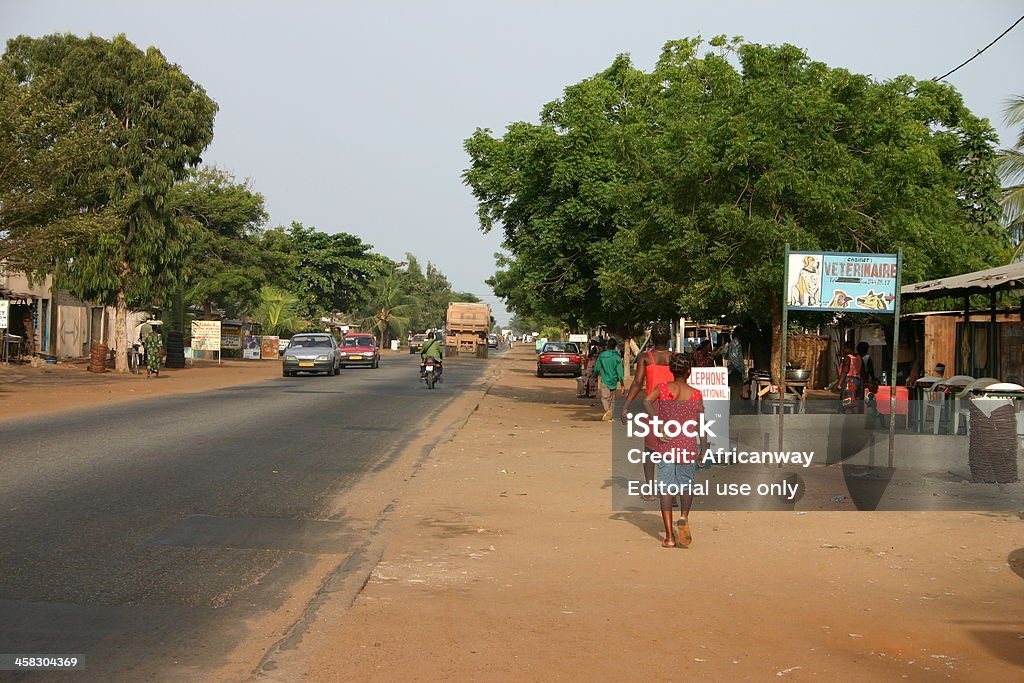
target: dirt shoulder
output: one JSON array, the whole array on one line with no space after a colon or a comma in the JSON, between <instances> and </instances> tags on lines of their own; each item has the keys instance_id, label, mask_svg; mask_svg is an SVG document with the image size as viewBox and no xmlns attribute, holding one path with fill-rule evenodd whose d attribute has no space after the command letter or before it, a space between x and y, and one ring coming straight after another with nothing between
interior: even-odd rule
<instances>
[{"instance_id":1,"label":"dirt shoulder","mask_svg":"<svg viewBox=\"0 0 1024 683\"><path fill-rule=\"evenodd\" d=\"M502 374L464 426L430 452L415 475L388 493L398 497L381 525L387 545L359 597L327 596L302 638L277 656L277 671L261 674L271 680L507 680L614 680L702 678L712 680L817 679L1014 680L1024 665L1023 521L1015 514L795 512L739 513L693 511L694 544L687 550L660 548L657 512L612 513L609 485L611 473L610 431L596 402L575 399L572 379L536 379L529 349L491 361L504 364Z\"/></svg>"},{"instance_id":2,"label":"dirt shoulder","mask_svg":"<svg viewBox=\"0 0 1024 683\"><path fill-rule=\"evenodd\" d=\"M173 394L201 392L256 382L279 376L281 372L280 362L275 360L226 360L219 364L214 361L196 361L194 365L183 369L162 368L159 377L147 378L144 371L138 375L109 372L96 374L88 372L85 362L65 362L37 367L13 364L0 364L0 420L61 412L65 410L134 401L144 398ZM382 350L382 357L403 354Z\"/></svg>"}]
</instances>

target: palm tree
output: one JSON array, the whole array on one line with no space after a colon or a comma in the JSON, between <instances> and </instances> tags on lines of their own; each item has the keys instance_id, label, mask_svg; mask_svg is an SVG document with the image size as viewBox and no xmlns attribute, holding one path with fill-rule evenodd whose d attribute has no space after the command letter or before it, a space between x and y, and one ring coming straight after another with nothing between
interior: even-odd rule
<instances>
[{"instance_id":1,"label":"palm tree","mask_svg":"<svg viewBox=\"0 0 1024 683\"><path fill-rule=\"evenodd\" d=\"M259 303L254 311L254 317L266 333L272 335L279 335L297 330L305 327L305 322L300 319L297 314L298 297L286 291L270 286L264 286L260 291Z\"/></svg>"},{"instance_id":2,"label":"palm tree","mask_svg":"<svg viewBox=\"0 0 1024 683\"><path fill-rule=\"evenodd\" d=\"M1010 99L1005 110L1004 120L1009 125L1021 125L1020 133L1012 148L1000 150L997 158L1000 175L1008 185L1004 188L1002 201L1004 221L1016 246L1011 262L1020 259L1024 254L1024 124L1024 95L1019 95Z\"/></svg>"},{"instance_id":3,"label":"palm tree","mask_svg":"<svg viewBox=\"0 0 1024 683\"><path fill-rule=\"evenodd\" d=\"M393 269L370 283L368 290L367 303L362 312L364 317L360 322L361 328L368 331L375 330L383 347L389 345L392 338L399 337L407 330L411 318L420 305L416 298L402 291L400 280L397 276L397 269Z\"/></svg>"}]
</instances>

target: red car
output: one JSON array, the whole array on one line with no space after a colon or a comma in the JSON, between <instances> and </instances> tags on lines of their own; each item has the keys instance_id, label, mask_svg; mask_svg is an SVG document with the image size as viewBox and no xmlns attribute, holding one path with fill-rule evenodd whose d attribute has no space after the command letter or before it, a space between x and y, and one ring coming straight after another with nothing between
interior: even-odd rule
<instances>
[{"instance_id":1,"label":"red car","mask_svg":"<svg viewBox=\"0 0 1024 683\"><path fill-rule=\"evenodd\" d=\"M583 358L577 344L570 342L549 342L544 344L537 361L537 377L543 377L548 374L564 374L579 377L582 371L582 362Z\"/></svg>"},{"instance_id":2,"label":"red car","mask_svg":"<svg viewBox=\"0 0 1024 683\"><path fill-rule=\"evenodd\" d=\"M339 345L338 350L342 367L353 365L361 365L373 368L379 368L380 350L374 335L363 333L352 333L344 336Z\"/></svg>"}]
</instances>

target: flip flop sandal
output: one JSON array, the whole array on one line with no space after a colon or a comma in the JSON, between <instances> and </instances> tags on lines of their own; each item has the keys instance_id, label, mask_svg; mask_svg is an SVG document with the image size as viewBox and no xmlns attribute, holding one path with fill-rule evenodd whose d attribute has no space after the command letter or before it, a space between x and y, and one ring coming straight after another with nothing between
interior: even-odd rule
<instances>
[{"instance_id":1,"label":"flip flop sandal","mask_svg":"<svg viewBox=\"0 0 1024 683\"><path fill-rule=\"evenodd\" d=\"M680 544L684 547L688 547L692 542L692 535L688 524L688 520L682 519L677 522L677 528Z\"/></svg>"}]
</instances>

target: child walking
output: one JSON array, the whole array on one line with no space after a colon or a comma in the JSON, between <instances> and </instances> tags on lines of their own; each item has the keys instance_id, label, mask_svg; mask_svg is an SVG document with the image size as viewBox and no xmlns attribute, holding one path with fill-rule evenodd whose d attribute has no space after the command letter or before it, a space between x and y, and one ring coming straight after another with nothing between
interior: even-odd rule
<instances>
[{"instance_id":1,"label":"child walking","mask_svg":"<svg viewBox=\"0 0 1024 683\"><path fill-rule=\"evenodd\" d=\"M689 546L693 540L688 520L693 498L692 492L693 478L700 458L707 448L706 438L702 435L698 437L681 434L674 438L660 437L662 453L673 451L677 454L674 462L657 462L657 482L660 493L660 506L665 532L662 546L668 548ZM692 421L699 422L704 409L701 391L688 384L692 363L689 357L677 353L672 355L669 365L674 377L673 381L659 383L648 392L644 401L648 415L656 415L664 421L675 421L682 424ZM672 518L672 507L678 495L681 515L675 530Z\"/></svg>"}]
</instances>

